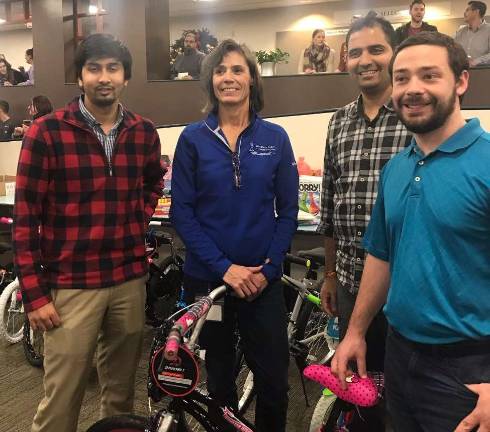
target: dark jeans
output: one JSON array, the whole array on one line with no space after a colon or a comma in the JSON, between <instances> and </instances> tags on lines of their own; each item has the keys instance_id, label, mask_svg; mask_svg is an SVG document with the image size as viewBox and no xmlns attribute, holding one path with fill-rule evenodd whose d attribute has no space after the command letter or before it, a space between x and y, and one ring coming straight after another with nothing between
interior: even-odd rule
<instances>
[{"instance_id":1,"label":"dark jeans","mask_svg":"<svg viewBox=\"0 0 490 432\"><path fill-rule=\"evenodd\" d=\"M391 414L395 432L442 432L453 431L462 419L474 409L477 401L477 395L470 391L464 384L490 383L490 342L476 350L470 346L455 350L450 347L447 351L440 347L435 346L415 344L390 329L387 340L385 376L388 409Z\"/></svg>"},{"instance_id":2,"label":"dark jeans","mask_svg":"<svg viewBox=\"0 0 490 432\"><path fill-rule=\"evenodd\" d=\"M387 328L387 322L384 314L380 311L375 317L370 326L366 334L367 351L366 356L367 371L384 371L385 343ZM355 415L353 423L349 427L350 432L381 432L385 431L385 408L383 402L372 408L360 408L361 417ZM354 308L356 296L348 291L340 282L337 286L337 299L339 319L340 340L345 336L350 318Z\"/></svg>"},{"instance_id":3,"label":"dark jeans","mask_svg":"<svg viewBox=\"0 0 490 432\"><path fill-rule=\"evenodd\" d=\"M287 333L287 317L282 287L280 281L267 286L260 296L251 303L229 295L225 296L222 322L207 321L200 336L200 344L206 351L207 386L209 393L222 404L236 409L238 405L234 369L235 364L236 330L239 332L246 362L254 374L254 382L257 394L255 423L259 432L285 432L288 402L288 375L289 351ZM211 284L185 276L184 283L187 298L191 298L195 294L204 293L221 283Z\"/></svg>"}]
</instances>

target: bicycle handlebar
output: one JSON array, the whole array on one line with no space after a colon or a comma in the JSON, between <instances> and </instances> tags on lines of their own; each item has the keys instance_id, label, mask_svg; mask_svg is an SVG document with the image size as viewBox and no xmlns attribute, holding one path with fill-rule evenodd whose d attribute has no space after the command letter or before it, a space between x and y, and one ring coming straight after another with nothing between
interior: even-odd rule
<instances>
[{"instance_id":1,"label":"bicycle handlebar","mask_svg":"<svg viewBox=\"0 0 490 432\"><path fill-rule=\"evenodd\" d=\"M227 289L226 285L222 285L210 292L208 296L202 298L190 309L176 321L168 335L165 347L164 356L167 360L172 361L176 360L182 337L192 328L199 319L205 316L211 307L215 299L225 293Z\"/></svg>"},{"instance_id":2,"label":"bicycle handlebar","mask_svg":"<svg viewBox=\"0 0 490 432\"><path fill-rule=\"evenodd\" d=\"M285 261L292 263L301 265L306 267L310 267L311 265L311 261L308 259L297 256L287 253L285 257Z\"/></svg>"},{"instance_id":3,"label":"bicycle handlebar","mask_svg":"<svg viewBox=\"0 0 490 432\"><path fill-rule=\"evenodd\" d=\"M3 224L9 224L7 225L13 224L13 219L11 218L4 217L0 217L0 223Z\"/></svg>"}]
</instances>

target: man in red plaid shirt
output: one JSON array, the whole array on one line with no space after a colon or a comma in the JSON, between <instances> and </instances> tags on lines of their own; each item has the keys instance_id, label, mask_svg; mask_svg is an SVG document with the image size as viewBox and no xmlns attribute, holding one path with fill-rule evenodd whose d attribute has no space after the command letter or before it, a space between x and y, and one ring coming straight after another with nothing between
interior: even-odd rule
<instances>
[{"instance_id":1,"label":"man in red plaid shirt","mask_svg":"<svg viewBox=\"0 0 490 432\"><path fill-rule=\"evenodd\" d=\"M83 93L64 108L35 121L24 138L19 161L16 184L14 240L15 257L25 308L32 328L45 330L44 361L45 374L44 381L45 394L33 422L32 432L76 432L79 413L94 354L97 348L97 363L101 392L101 416L131 412L133 407L135 373L141 350L144 316L146 263L144 238L146 228L163 188L159 137L151 122L123 108L119 99L131 76L132 59L128 49L110 35L93 34L79 46L75 59L79 85Z\"/></svg>"}]
</instances>

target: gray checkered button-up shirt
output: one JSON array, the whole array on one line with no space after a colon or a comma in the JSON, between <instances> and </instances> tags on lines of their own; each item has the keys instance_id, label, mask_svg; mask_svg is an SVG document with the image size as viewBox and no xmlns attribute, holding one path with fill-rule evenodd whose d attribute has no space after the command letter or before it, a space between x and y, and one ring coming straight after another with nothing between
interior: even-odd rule
<instances>
[{"instance_id":1,"label":"gray checkered button-up shirt","mask_svg":"<svg viewBox=\"0 0 490 432\"><path fill-rule=\"evenodd\" d=\"M336 239L337 249L336 271L340 283L353 293L357 293L363 269L365 254L361 244L376 199L379 176L383 167L392 157L410 143L411 135L399 120L390 103L382 106L376 118L371 121L365 116L361 96L357 100L338 110L330 120L326 144L322 190L322 199L321 220L317 232Z\"/></svg>"}]
</instances>

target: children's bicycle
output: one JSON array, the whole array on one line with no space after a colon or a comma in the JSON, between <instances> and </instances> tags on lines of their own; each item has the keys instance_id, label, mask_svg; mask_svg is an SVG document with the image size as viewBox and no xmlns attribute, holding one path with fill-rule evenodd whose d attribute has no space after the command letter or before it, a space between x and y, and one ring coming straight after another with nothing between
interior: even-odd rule
<instances>
[{"instance_id":1,"label":"children's bicycle","mask_svg":"<svg viewBox=\"0 0 490 432\"><path fill-rule=\"evenodd\" d=\"M199 429L209 432L218 432L230 430L245 432L255 432L255 427L230 408L221 406L199 386L200 366L199 348L197 340L213 302L224 295L227 288L221 285L186 310L181 311L166 320L158 330L152 345L149 362L148 383L149 407L150 414L148 418L131 415L114 416L99 421L89 428L87 432L131 432L135 431L158 432L187 432ZM164 402L164 407L156 411L152 410L152 403ZM177 314L181 317L174 321ZM188 336L193 328L192 334Z\"/></svg>"}]
</instances>

